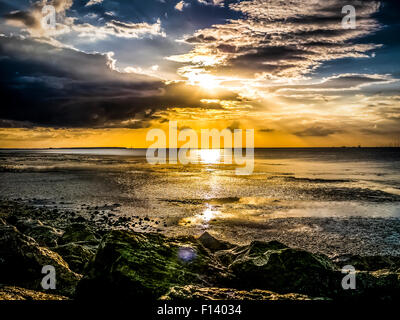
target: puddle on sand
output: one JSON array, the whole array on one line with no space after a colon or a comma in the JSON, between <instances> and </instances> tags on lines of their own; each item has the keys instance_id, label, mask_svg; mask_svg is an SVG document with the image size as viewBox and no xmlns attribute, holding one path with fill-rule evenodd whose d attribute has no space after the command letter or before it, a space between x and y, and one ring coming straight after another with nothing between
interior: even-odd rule
<instances>
[{"instance_id":1,"label":"puddle on sand","mask_svg":"<svg viewBox=\"0 0 400 320\"><path fill-rule=\"evenodd\" d=\"M221 211L217 208L209 204L206 204L206 206L204 210L200 213L194 216L181 219L178 224L181 226L194 226L199 225L205 228L209 228L209 223L214 219L221 217L222 215Z\"/></svg>"}]
</instances>

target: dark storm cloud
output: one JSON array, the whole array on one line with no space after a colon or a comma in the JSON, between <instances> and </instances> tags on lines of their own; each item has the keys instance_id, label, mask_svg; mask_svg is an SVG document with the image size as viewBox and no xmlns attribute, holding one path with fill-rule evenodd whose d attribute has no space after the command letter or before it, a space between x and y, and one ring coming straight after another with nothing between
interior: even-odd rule
<instances>
[{"instance_id":1,"label":"dark storm cloud","mask_svg":"<svg viewBox=\"0 0 400 320\"><path fill-rule=\"evenodd\" d=\"M4 15L4 18L8 20L21 22L22 23L28 27L33 28L38 27L40 23L30 12L22 11L17 11Z\"/></svg>"},{"instance_id":2,"label":"dark storm cloud","mask_svg":"<svg viewBox=\"0 0 400 320\"><path fill-rule=\"evenodd\" d=\"M186 39L186 42L195 45L193 52L210 52L223 63L210 66L206 69L214 74L231 76L237 74L247 77L255 76L260 79L260 75L268 79L274 79L278 77L298 77L308 73L320 66L323 62L346 57L353 58L368 57L367 52L380 47L377 43L359 43L359 39L379 30L381 26L374 16L379 9L381 2L372 0L362 1L335 0L327 1L288 0L284 2L279 0L251 0L230 4L231 9L245 15L242 19L229 20L225 23L217 25L198 31ZM347 29L342 27L342 8L346 5L352 5L356 8L357 24L355 29ZM189 62L190 54L185 57L180 57L177 61Z\"/></svg>"},{"instance_id":3,"label":"dark storm cloud","mask_svg":"<svg viewBox=\"0 0 400 320\"><path fill-rule=\"evenodd\" d=\"M216 97L198 89L179 83L174 83L167 85L163 82L149 76L119 72L113 68L112 56L103 54L88 54L72 49L54 46L44 43L39 43L33 40L0 37L0 67L2 71L0 77L0 92L2 99L2 106L0 110L0 126L8 127L25 126L31 124L36 126L101 128L110 127L135 127L144 126L135 121L131 121L139 113L145 112L145 117L152 119L155 110L171 107L205 107L199 100ZM237 96L229 92L222 92L218 98L234 100ZM149 119L143 118L144 123Z\"/></svg>"},{"instance_id":4,"label":"dark storm cloud","mask_svg":"<svg viewBox=\"0 0 400 320\"><path fill-rule=\"evenodd\" d=\"M73 4L73 0L49 0L47 1L36 1L32 3L29 2L30 6L29 7L21 6L20 4L19 8L25 7L22 9L14 10L3 15L6 20L19 22L27 27L31 29L35 29L40 28L42 15L41 12L44 5L52 5L59 16L64 15L64 12L70 8Z\"/></svg>"},{"instance_id":5,"label":"dark storm cloud","mask_svg":"<svg viewBox=\"0 0 400 320\"><path fill-rule=\"evenodd\" d=\"M322 82L305 85L294 85L276 86L269 89L272 91L286 91L288 90L293 91L297 90L301 91L305 91L309 90L312 91L317 90L319 91L324 90L328 91L333 90L345 90L356 89L362 86L371 84L386 83L392 82L394 80L392 78L386 75L366 74L341 74L343 75L333 76L322 81Z\"/></svg>"},{"instance_id":6,"label":"dark storm cloud","mask_svg":"<svg viewBox=\"0 0 400 320\"><path fill-rule=\"evenodd\" d=\"M303 62L305 56L315 54L311 50L305 51L307 50L300 49L295 46L269 46L262 48L255 48L247 47L235 48L232 46L220 44L217 48L225 53L237 53L241 54L230 59L229 63L225 66L218 67L218 71L228 75L233 75L239 73L243 75L251 75L255 73L265 72L274 73L290 68L294 68L296 61Z\"/></svg>"},{"instance_id":7,"label":"dark storm cloud","mask_svg":"<svg viewBox=\"0 0 400 320\"><path fill-rule=\"evenodd\" d=\"M0 119L0 128L25 128L30 129L28 128L33 128L33 124L29 122L20 121L6 120Z\"/></svg>"},{"instance_id":8,"label":"dark storm cloud","mask_svg":"<svg viewBox=\"0 0 400 320\"><path fill-rule=\"evenodd\" d=\"M366 135L372 135L389 136L394 137L392 138L399 137L400 139L400 129L398 129L398 125L397 123L397 127L393 128L394 127L385 127L378 129L361 129L361 132Z\"/></svg>"}]
</instances>

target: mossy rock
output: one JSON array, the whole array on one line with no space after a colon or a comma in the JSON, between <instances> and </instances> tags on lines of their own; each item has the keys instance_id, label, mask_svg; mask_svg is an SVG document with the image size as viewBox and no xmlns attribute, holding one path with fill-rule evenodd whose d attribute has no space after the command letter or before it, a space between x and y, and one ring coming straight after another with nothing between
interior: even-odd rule
<instances>
[{"instance_id":1,"label":"mossy rock","mask_svg":"<svg viewBox=\"0 0 400 320\"><path fill-rule=\"evenodd\" d=\"M63 235L60 240L60 244L63 244L75 242L79 242L92 243L94 244L99 243L100 240L94 231L89 227L85 224L81 223L73 223L67 227L64 234Z\"/></svg>"},{"instance_id":2,"label":"mossy rock","mask_svg":"<svg viewBox=\"0 0 400 320\"><path fill-rule=\"evenodd\" d=\"M220 251L221 250L225 250L229 249L233 247L233 245L225 241L218 240L207 232L204 232L198 239L198 240L204 247L208 249L212 252Z\"/></svg>"},{"instance_id":3,"label":"mossy rock","mask_svg":"<svg viewBox=\"0 0 400 320\"><path fill-rule=\"evenodd\" d=\"M77 299L108 299L157 298L166 293L171 286L184 285L193 283L206 284L219 281L228 276L225 269L212 256L209 252L193 238L184 240L167 238L160 234L140 233L114 230L104 237L94 258L88 265L85 271L86 275L78 285L77 294Z\"/></svg>"},{"instance_id":4,"label":"mossy rock","mask_svg":"<svg viewBox=\"0 0 400 320\"><path fill-rule=\"evenodd\" d=\"M400 270L400 257L396 256L368 256L346 255L340 255L342 256L337 256L332 259L333 261L338 267L340 270L344 266L349 265L353 266L356 270L367 271L375 271L379 270L386 269L393 271Z\"/></svg>"},{"instance_id":5,"label":"mossy rock","mask_svg":"<svg viewBox=\"0 0 400 320\"><path fill-rule=\"evenodd\" d=\"M19 232L14 226L6 225L0 225L0 283L5 284L21 286L35 290L42 291L41 282L44 276L41 272L43 267L47 265L54 266L56 273L56 290L52 290L52 293L60 294L69 296L73 295L76 286L81 276L70 270L68 264L64 261L60 255L44 247L39 246L34 239Z\"/></svg>"},{"instance_id":6,"label":"mossy rock","mask_svg":"<svg viewBox=\"0 0 400 320\"><path fill-rule=\"evenodd\" d=\"M57 241L62 235L62 231L50 226L44 224L39 220L31 219L18 219L15 224L18 230L26 235L31 237L36 240L37 243L42 246L53 247L57 245Z\"/></svg>"},{"instance_id":7,"label":"mossy rock","mask_svg":"<svg viewBox=\"0 0 400 320\"><path fill-rule=\"evenodd\" d=\"M284 249L289 247L277 241L264 242L260 241L252 241L249 245L233 247L233 248L226 250L221 250L215 253L215 255L223 265L227 266L231 265L234 261L240 257L246 256L251 257L255 257L264 254L265 251L271 250Z\"/></svg>"},{"instance_id":8,"label":"mossy rock","mask_svg":"<svg viewBox=\"0 0 400 320\"><path fill-rule=\"evenodd\" d=\"M350 289L337 291L337 295L335 298L338 300L343 300L347 301L351 300L362 301L400 301L400 273L395 272L391 272L387 270L380 270L371 272L363 271L358 271L355 275L356 281L355 283L356 287L354 290Z\"/></svg>"},{"instance_id":9,"label":"mossy rock","mask_svg":"<svg viewBox=\"0 0 400 320\"><path fill-rule=\"evenodd\" d=\"M53 248L53 251L57 252L68 264L71 270L78 273L83 273L85 265L94 257L96 250L95 248L87 245L82 245L75 243L70 243Z\"/></svg>"},{"instance_id":10,"label":"mossy rock","mask_svg":"<svg viewBox=\"0 0 400 320\"><path fill-rule=\"evenodd\" d=\"M236 276L235 284L237 287L248 288L268 289L280 293L298 292L313 296L326 296L336 284L336 273L333 264L327 257L310 253L302 250L289 248L277 242L268 243L254 242L250 246L238 249L233 261L229 266L229 270Z\"/></svg>"}]
</instances>

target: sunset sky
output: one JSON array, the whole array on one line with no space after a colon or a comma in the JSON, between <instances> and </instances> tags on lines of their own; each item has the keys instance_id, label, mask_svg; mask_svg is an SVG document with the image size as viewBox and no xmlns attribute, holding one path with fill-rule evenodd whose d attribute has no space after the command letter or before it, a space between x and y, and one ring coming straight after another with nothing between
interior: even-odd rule
<instances>
[{"instance_id":1,"label":"sunset sky","mask_svg":"<svg viewBox=\"0 0 400 320\"><path fill-rule=\"evenodd\" d=\"M130 0L122 1L100 0L62 0L44 1L0 0L0 148L75 147L146 147L145 134L151 128L167 129L169 120L178 121L179 129L226 128L255 129L255 147L382 146L400 142L400 1L304 0ZM342 24L342 7L350 4L356 8L357 22L355 29L343 29ZM42 27L42 8L46 3L56 7L56 29Z\"/></svg>"}]
</instances>

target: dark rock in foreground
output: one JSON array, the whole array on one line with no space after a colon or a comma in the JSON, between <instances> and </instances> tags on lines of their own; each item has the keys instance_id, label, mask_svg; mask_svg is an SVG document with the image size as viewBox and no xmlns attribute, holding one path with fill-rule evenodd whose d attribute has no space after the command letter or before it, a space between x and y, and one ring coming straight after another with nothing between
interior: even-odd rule
<instances>
[{"instance_id":1,"label":"dark rock in foreground","mask_svg":"<svg viewBox=\"0 0 400 320\"><path fill-rule=\"evenodd\" d=\"M197 241L193 238L183 238L171 239L159 234L149 234L120 231L112 231L104 237L94 258L85 271L85 276L79 284L77 290L77 299L117 299L146 298L156 299L167 292L171 286L193 284L210 285L211 283L222 282L230 276L224 267Z\"/></svg>"},{"instance_id":2,"label":"dark rock in foreground","mask_svg":"<svg viewBox=\"0 0 400 320\"><path fill-rule=\"evenodd\" d=\"M212 236L207 232L204 232L198 239L198 240L201 244L212 252L216 252L216 251L229 249L235 246L225 241L222 241L217 239Z\"/></svg>"},{"instance_id":3,"label":"dark rock in foreground","mask_svg":"<svg viewBox=\"0 0 400 320\"><path fill-rule=\"evenodd\" d=\"M219 256L231 261L228 266L228 270L236 276L235 287L246 289L256 288L263 289L267 289L283 293L296 292L316 296L324 295L325 296L331 293L335 286L334 282L336 273L333 264L326 256L313 254L302 250L289 248L280 243L275 241L267 243L257 241L253 241L250 245L233 249L229 251L220 252ZM229 259L226 257L230 255Z\"/></svg>"},{"instance_id":4,"label":"dark rock in foreground","mask_svg":"<svg viewBox=\"0 0 400 320\"><path fill-rule=\"evenodd\" d=\"M279 294L269 291L256 289L245 291L247 290L240 290L229 288L206 287L202 287L191 285L181 287L174 287L169 290L167 294L161 297L161 300L173 300L177 299L182 300L190 299L209 300L327 300L327 298L314 298L304 295L295 293Z\"/></svg>"},{"instance_id":5,"label":"dark rock in foreground","mask_svg":"<svg viewBox=\"0 0 400 320\"><path fill-rule=\"evenodd\" d=\"M57 295L44 293L23 288L10 286L6 286L4 287L0 287L0 300L68 300L68 298L64 296Z\"/></svg>"},{"instance_id":6,"label":"dark rock in foreground","mask_svg":"<svg viewBox=\"0 0 400 320\"><path fill-rule=\"evenodd\" d=\"M13 226L2 224L0 227L0 241L1 245L0 250L0 284L20 285L35 290L41 290L41 281L44 276L41 272L43 266L50 265L55 268L57 276L57 289L53 292L65 295L72 296L76 286L81 276L70 270L68 264L63 260L61 256L47 248L39 246L34 239L21 233Z\"/></svg>"},{"instance_id":7,"label":"dark rock in foreground","mask_svg":"<svg viewBox=\"0 0 400 320\"><path fill-rule=\"evenodd\" d=\"M400 288L399 274L392 272L371 272L363 271L357 273L357 290L344 290L341 286L341 281L344 276L328 257L288 247L276 241L268 242L253 241L250 245L212 252L203 245L203 241L191 237L169 238L156 234L121 231L113 231L104 237L94 258L87 266L83 280L78 284L77 299L121 299L144 298L158 299L162 296L169 299L187 297L229 298L234 296L238 299L250 299L259 295L263 299L288 298L287 294L298 293L290 297L322 297L336 299L392 299L399 296ZM259 293L267 290L271 293Z\"/></svg>"},{"instance_id":8,"label":"dark rock in foreground","mask_svg":"<svg viewBox=\"0 0 400 320\"><path fill-rule=\"evenodd\" d=\"M32 219L18 219L14 224L19 231L26 235L31 237L36 240L39 245L49 247L53 247L57 245L57 242L62 235L62 231L56 229L56 228L43 224L40 220Z\"/></svg>"},{"instance_id":9,"label":"dark rock in foreground","mask_svg":"<svg viewBox=\"0 0 400 320\"><path fill-rule=\"evenodd\" d=\"M57 252L68 264L71 270L78 273L83 273L85 265L88 263L95 254L96 248L89 245L84 245L76 243L66 243L68 244L61 245L54 248L53 247L53 251Z\"/></svg>"},{"instance_id":10,"label":"dark rock in foreground","mask_svg":"<svg viewBox=\"0 0 400 320\"><path fill-rule=\"evenodd\" d=\"M400 301L400 273L391 272L387 270L380 270L372 272L362 271L356 272L356 290L342 290L336 298L340 300L358 299L359 300L372 300L395 301Z\"/></svg>"},{"instance_id":11,"label":"dark rock in foreground","mask_svg":"<svg viewBox=\"0 0 400 320\"><path fill-rule=\"evenodd\" d=\"M157 233L145 233L117 230L107 232L107 228L99 227L88 221L79 223L63 218L52 212L32 210L26 206L11 205L7 204L0 208L0 299L51 299L56 297L53 293L81 300L96 299L107 300L160 299L239 299L274 300L278 299L301 300L313 299L354 300L400 300L400 257L380 257L342 256L330 259L326 256L288 247L277 241L266 242L254 241L245 246L238 246L216 239L207 232L198 238L190 237L169 238ZM43 277L41 270L44 265L52 265L56 268L57 289L43 293L40 284ZM340 284L344 276L340 269L346 265L353 265L356 270L356 290L344 290Z\"/></svg>"},{"instance_id":12,"label":"dark rock in foreground","mask_svg":"<svg viewBox=\"0 0 400 320\"><path fill-rule=\"evenodd\" d=\"M64 244L74 242L82 242L86 243L95 244L99 243L100 240L98 238L96 234L90 227L85 224L81 223L73 223L67 227L65 231L65 232L60 240L60 244Z\"/></svg>"},{"instance_id":13,"label":"dark rock in foreground","mask_svg":"<svg viewBox=\"0 0 400 320\"><path fill-rule=\"evenodd\" d=\"M350 265L354 266L357 270L370 271L375 271L383 269L387 269L393 271L400 272L400 257L386 256L368 256L346 255L340 255L342 256L337 256L332 259L335 264L339 266Z\"/></svg>"}]
</instances>

